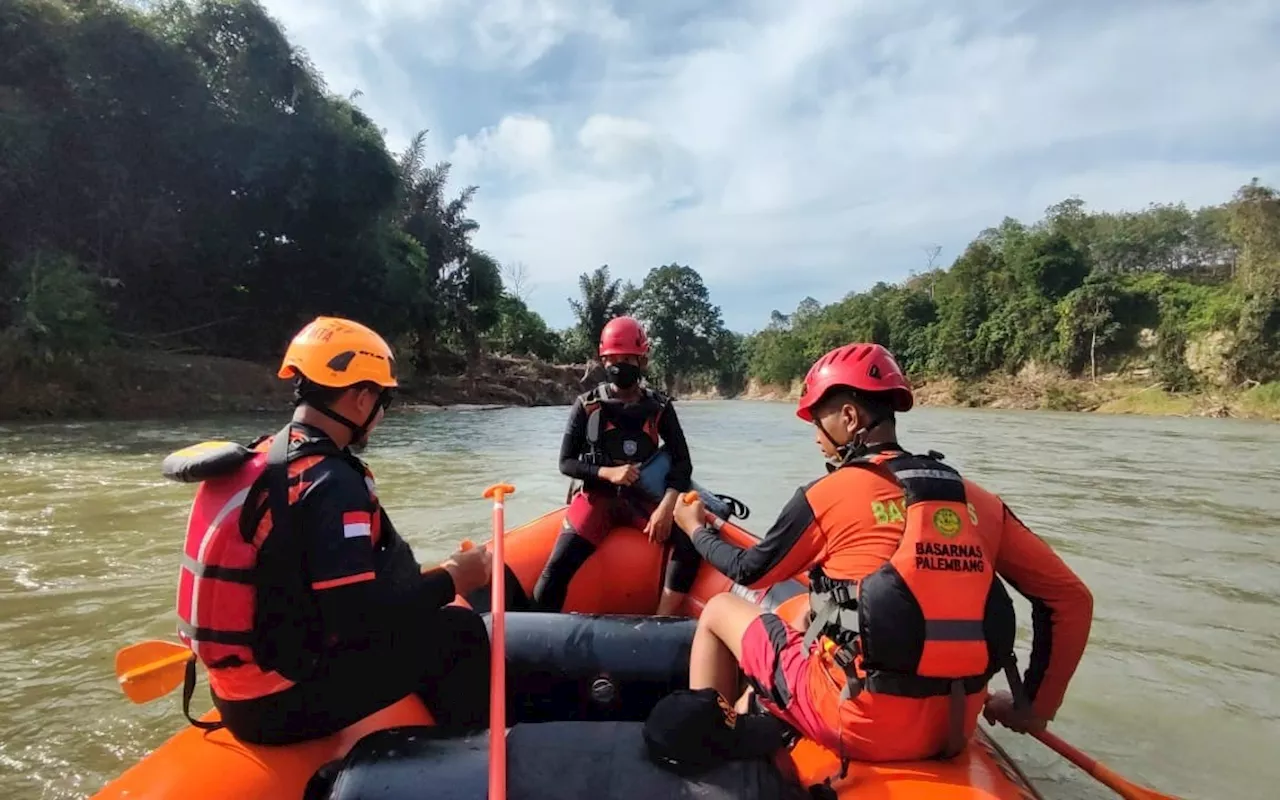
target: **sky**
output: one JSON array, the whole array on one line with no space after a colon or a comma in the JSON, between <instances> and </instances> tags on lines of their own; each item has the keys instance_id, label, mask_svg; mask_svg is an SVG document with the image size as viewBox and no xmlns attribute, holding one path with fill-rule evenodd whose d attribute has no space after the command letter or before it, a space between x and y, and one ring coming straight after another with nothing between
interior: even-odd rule
<instances>
[{"instance_id":1,"label":"sky","mask_svg":"<svg viewBox=\"0 0 1280 800\"><path fill-rule=\"evenodd\" d=\"M614 275L639 283L650 268L675 261L698 269L730 328L745 332L767 325L771 309L790 311L807 295L825 302L926 269L928 246L942 247L936 264L948 266L976 234L1007 216L1033 221L1051 204L1075 195L1097 210L1139 210L1152 202L1220 203L1253 177L1280 187L1280 4L1271 0L955 0L262 0L336 93L361 92L356 102L385 130L389 147L399 152L416 131L427 128L430 159L452 161L454 186L478 185L470 215L481 225L473 243L508 265L523 265L527 301L554 327L569 326L578 275L606 263Z\"/></svg>"}]
</instances>

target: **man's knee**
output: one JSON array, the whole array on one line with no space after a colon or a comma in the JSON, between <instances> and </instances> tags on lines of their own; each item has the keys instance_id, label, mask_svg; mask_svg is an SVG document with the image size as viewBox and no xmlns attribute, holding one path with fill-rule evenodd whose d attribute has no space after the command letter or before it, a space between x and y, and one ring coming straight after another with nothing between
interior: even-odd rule
<instances>
[{"instance_id":1,"label":"man's knee","mask_svg":"<svg viewBox=\"0 0 1280 800\"><path fill-rule=\"evenodd\" d=\"M479 650L487 653L490 645L488 629L480 615L469 609L453 606L447 606L439 610L438 626L440 636L445 637L460 650Z\"/></svg>"},{"instance_id":2,"label":"man's knee","mask_svg":"<svg viewBox=\"0 0 1280 800\"><path fill-rule=\"evenodd\" d=\"M740 598L728 592L723 592L710 598L706 603L699 621L706 621L710 626L722 619L742 602Z\"/></svg>"}]
</instances>

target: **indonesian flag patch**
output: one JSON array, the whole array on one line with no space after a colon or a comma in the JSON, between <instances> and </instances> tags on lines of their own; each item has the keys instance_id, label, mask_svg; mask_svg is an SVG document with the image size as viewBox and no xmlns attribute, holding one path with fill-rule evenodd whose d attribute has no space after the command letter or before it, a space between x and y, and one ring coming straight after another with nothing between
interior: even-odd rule
<instances>
[{"instance_id":1,"label":"indonesian flag patch","mask_svg":"<svg viewBox=\"0 0 1280 800\"><path fill-rule=\"evenodd\" d=\"M344 537L348 539L364 537L371 537L371 513L366 511L353 511L344 513L343 518L343 525Z\"/></svg>"}]
</instances>

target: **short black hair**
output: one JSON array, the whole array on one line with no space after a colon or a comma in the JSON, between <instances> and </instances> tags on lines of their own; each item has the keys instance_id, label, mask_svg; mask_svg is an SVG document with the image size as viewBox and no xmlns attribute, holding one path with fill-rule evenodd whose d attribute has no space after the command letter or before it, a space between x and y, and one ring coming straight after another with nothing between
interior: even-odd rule
<instances>
[{"instance_id":1,"label":"short black hair","mask_svg":"<svg viewBox=\"0 0 1280 800\"><path fill-rule=\"evenodd\" d=\"M866 392L847 387L837 387L825 395L816 406L815 411L820 415L845 404L852 404L859 408L870 420L875 420L881 423L895 421L894 398L890 392Z\"/></svg>"},{"instance_id":2,"label":"short black hair","mask_svg":"<svg viewBox=\"0 0 1280 800\"><path fill-rule=\"evenodd\" d=\"M294 379L294 392L295 404L303 404L328 407L335 403L348 390L382 392L384 388L372 381L364 381L344 387L326 387L299 376Z\"/></svg>"}]
</instances>

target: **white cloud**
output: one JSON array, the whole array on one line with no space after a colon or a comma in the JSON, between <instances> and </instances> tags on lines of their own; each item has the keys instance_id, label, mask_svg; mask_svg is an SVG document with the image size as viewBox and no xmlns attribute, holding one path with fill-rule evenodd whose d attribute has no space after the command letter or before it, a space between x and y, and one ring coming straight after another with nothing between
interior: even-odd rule
<instances>
[{"instance_id":1,"label":"white cloud","mask_svg":"<svg viewBox=\"0 0 1280 800\"><path fill-rule=\"evenodd\" d=\"M475 137L459 137L454 146L452 160L456 168L466 174L479 172L487 167L500 169L515 175L531 172L545 172L551 169L555 146L553 129L546 120L534 116L520 114L504 117L496 127L483 129Z\"/></svg>"},{"instance_id":2,"label":"white cloud","mask_svg":"<svg viewBox=\"0 0 1280 800\"><path fill-rule=\"evenodd\" d=\"M1151 202L1219 203L1251 176L1279 183L1280 60L1275 59L1280 7L1265 0L1224 0L1070 4L1069 14L1050 2L981 0L943 6L923 0L754 0L677 13L664 5L601 0L365 0L361 3L267 1L337 90L358 81L364 106L399 144L417 127L431 126L437 153L455 160L455 181L480 185L472 214L482 225L476 241L500 258L525 262L540 290L533 301L554 325L567 323L566 295L578 273L604 262L636 281L652 266L676 260L699 268L715 293L732 291L736 303L724 311L736 328L764 324L772 307L788 308L807 294L834 296L922 266L922 244L940 242L947 261L980 229L1006 216L1037 217L1046 205L1078 192L1093 208L1136 208Z\"/></svg>"}]
</instances>

